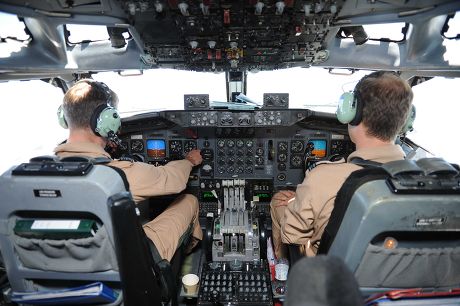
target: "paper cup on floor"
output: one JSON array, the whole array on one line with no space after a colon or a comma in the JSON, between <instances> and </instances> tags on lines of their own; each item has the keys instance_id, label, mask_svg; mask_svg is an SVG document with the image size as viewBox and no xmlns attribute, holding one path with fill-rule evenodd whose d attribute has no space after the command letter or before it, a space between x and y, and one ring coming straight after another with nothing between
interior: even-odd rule
<instances>
[{"instance_id":1,"label":"paper cup on floor","mask_svg":"<svg viewBox=\"0 0 460 306\"><path fill-rule=\"evenodd\" d=\"M188 274L182 277L182 281L184 289L185 294L190 295L194 295L197 293L198 287L199 278L197 275L193 274Z\"/></svg>"},{"instance_id":2,"label":"paper cup on floor","mask_svg":"<svg viewBox=\"0 0 460 306\"><path fill-rule=\"evenodd\" d=\"M289 265L284 263L279 263L275 265L275 278L278 280L282 281L286 281L287 279L288 272L289 268Z\"/></svg>"}]
</instances>

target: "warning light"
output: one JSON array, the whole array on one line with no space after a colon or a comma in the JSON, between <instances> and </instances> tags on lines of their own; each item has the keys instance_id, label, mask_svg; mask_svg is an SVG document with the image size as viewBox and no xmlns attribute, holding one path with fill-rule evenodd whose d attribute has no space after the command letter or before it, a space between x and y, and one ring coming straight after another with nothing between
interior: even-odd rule
<instances>
[{"instance_id":1,"label":"warning light","mask_svg":"<svg viewBox=\"0 0 460 306\"><path fill-rule=\"evenodd\" d=\"M386 237L384 241L383 246L386 249L395 249L397 247L398 243L396 239L392 237Z\"/></svg>"}]
</instances>

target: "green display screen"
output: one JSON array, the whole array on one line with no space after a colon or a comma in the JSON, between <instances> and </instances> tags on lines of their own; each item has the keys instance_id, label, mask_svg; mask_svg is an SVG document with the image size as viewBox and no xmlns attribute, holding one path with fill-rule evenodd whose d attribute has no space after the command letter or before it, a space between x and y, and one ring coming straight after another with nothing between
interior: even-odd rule
<instances>
[{"instance_id":1,"label":"green display screen","mask_svg":"<svg viewBox=\"0 0 460 306\"><path fill-rule=\"evenodd\" d=\"M259 197L259 201L263 202L267 202L271 201L272 196L271 193L261 192L255 192L254 195L255 196Z\"/></svg>"},{"instance_id":2,"label":"green display screen","mask_svg":"<svg viewBox=\"0 0 460 306\"><path fill-rule=\"evenodd\" d=\"M204 202L217 202L217 200L214 195L213 195L211 191L202 191L201 194L201 201Z\"/></svg>"}]
</instances>

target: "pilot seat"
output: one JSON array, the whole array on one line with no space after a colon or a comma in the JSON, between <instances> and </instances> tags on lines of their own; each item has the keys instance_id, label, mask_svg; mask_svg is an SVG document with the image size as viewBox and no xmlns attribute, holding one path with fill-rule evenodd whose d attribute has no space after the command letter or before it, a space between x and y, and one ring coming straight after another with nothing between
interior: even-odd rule
<instances>
[{"instance_id":1,"label":"pilot seat","mask_svg":"<svg viewBox=\"0 0 460 306\"><path fill-rule=\"evenodd\" d=\"M341 258L354 275L364 296L396 289L413 288L423 288L429 290L446 290L460 286L460 175L459 167L448 163L440 158L424 158L417 160L402 160L381 164L360 160L353 162L364 167L352 173L347 179L337 194L333 211L321 239L318 255L325 255ZM291 265L301 257L298 246L288 245Z\"/></svg>"},{"instance_id":2,"label":"pilot seat","mask_svg":"<svg viewBox=\"0 0 460 306\"><path fill-rule=\"evenodd\" d=\"M318 253L331 255L343 259L349 269L353 272L364 295L386 291L396 288L409 288L446 289L460 286L460 181L459 168L439 158L425 158L417 161L411 160L394 161L379 166L363 163L364 168L351 174L338 193L330 220L322 237Z\"/></svg>"},{"instance_id":3,"label":"pilot seat","mask_svg":"<svg viewBox=\"0 0 460 306\"><path fill-rule=\"evenodd\" d=\"M10 169L0 177L0 190L2 204L0 210L1 231L0 236L0 250L12 292L39 292L77 287L95 282L101 282L119 293L113 304L120 305L159 305L170 300L172 305L177 305L176 278L168 261L160 259L154 245L145 235L140 222L136 206L129 192L129 187L122 171L101 164L96 160L88 160L80 158L69 160L49 157L35 159ZM174 257L178 257L184 248L181 247Z\"/></svg>"}]
</instances>

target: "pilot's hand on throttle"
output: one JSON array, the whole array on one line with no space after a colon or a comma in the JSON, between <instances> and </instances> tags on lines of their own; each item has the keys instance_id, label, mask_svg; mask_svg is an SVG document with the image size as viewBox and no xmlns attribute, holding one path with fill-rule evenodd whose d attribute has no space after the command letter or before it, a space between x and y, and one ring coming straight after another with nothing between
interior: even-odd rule
<instances>
[{"instance_id":1,"label":"pilot's hand on throttle","mask_svg":"<svg viewBox=\"0 0 460 306\"><path fill-rule=\"evenodd\" d=\"M193 166L196 166L202 163L202 159L203 160L199 149L194 149L192 150L186 154L185 158L193 164Z\"/></svg>"},{"instance_id":2,"label":"pilot's hand on throttle","mask_svg":"<svg viewBox=\"0 0 460 306\"><path fill-rule=\"evenodd\" d=\"M272 199L272 203L276 206L284 206L288 205L295 196L297 194L293 191L289 190L281 190L273 195Z\"/></svg>"}]
</instances>

